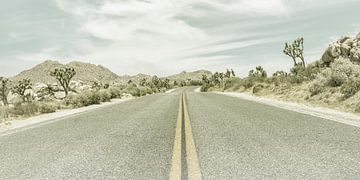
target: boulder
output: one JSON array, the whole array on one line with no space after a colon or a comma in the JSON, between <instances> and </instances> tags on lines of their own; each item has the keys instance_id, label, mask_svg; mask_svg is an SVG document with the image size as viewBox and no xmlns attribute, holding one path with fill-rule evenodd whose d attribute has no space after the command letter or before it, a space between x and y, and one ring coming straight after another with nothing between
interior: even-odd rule
<instances>
[{"instance_id":1,"label":"boulder","mask_svg":"<svg viewBox=\"0 0 360 180\"><path fill-rule=\"evenodd\" d=\"M82 85L84 86L80 86L77 90L81 91L85 91L93 89L92 88L92 86L88 85Z\"/></svg>"},{"instance_id":2,"label":"boulder","mask_svg":"<svg viewBox=\"0 0 360 180\"><path fill-rule=\"evenodd\" d=\"M130 94L128 93L125 93L121 94L121 97L124 98L129 98L134 97Z\"/></svg>"},{"instance_id":3,"label":"boulder","mask_svg":"<svg viewBox=\"0 0 360 180\"><path fill-rule=\"evenodd\" d=\"M80 87L85 85L84 82L83 82L79 80L80 81L70 81L69 85L70 89L72 89L76 91L78 91Z\"/></svg>"},{"instance_id":4,"label":"boulder","mask_svg":"<svg viewBox=\"0 0 360 180\"><path fill-rule=\"evenodd\" d=\"M341 56L348 57L350 56L351 45L350 47L349 45L344 43L345 44L341 44L340 46Z\"/></svg>"},{"instance_id":5,"label":"boulder","mask_svg":"<svg viewBox=\"0 0 360 180\"><path fill-rule=\"evenodd\" d=\"M22 99L19 95L15 94L14 94L10 91L7 96L8 103L10 104L14 104L21 103L22 101Z\"/></svg>"},{"instance_id":6,"label":"boulder","mask_svg":"<svg viewBox=\"0 0 360 180\"><path fill-rule=\"evenodd\" d=\"M47 85L43 83L37 83L32 86L32 87L35 92L39 92L48 87L47 86Z\"/></svg>"},{"instance_id":7,"label":"boulder","mask_svg":"<svg viewBox=\"0 0 360 180\"><path fill-rule=\"evenodd\" d=\"M336 59L340 57L348 58L349 60L353 62L360 63L360 33L354 38L348 37L344 37L340 39L335 43L329 45L329 46L322 56L321 60L324 65L328 66Z\"/></svg>"},{"instance_id":8,"label":"boulder","mask_svg":"<svg viewBox=\"0 0 360 180\"><path fill-rule=\"evenodd\" d=\"M357 40L360 40L360 32L359 32L356 37Z\"/></svg>"},{"instance_id":9,"label":"boulder","mask_svg":"<svg viewBox=\"0 0 360 180\"><path fill-rule=\"evenodd\" d=\"M55 98L58 99L64 99L66 97L65 92L55 92L54 95Z\"/></svg>"},{"instance_id":10,"label":"boulder","mask_svg":"<svg viewBox=\"0 0 360 180\"><path fill-rule=\"evenodd\" d=\"M357 48L353 48L351 49L349 55L350 53L350 57L349 57L352 62L355 62L360 63L360 47L355 47Z\"/></svg>"}]
</instances>

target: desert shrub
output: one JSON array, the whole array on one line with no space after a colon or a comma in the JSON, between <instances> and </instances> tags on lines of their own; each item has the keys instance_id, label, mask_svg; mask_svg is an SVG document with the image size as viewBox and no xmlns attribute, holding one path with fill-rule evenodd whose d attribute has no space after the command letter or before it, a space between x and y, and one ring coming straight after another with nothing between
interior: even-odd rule
<instances>
[{"instance_id":1,"label":"desert shrub","mask_svg":"<svg viewBox=\"0 0 360 180\"><path fill-rule=\"evenodd\" d=\"M102 89L97 92L94 92L99 95L101 103L102 102L108 102L110 101L112 96L110 92L109 91L105 89Z\"/></svg>"},{"instance_id":2,"label":"desert shrub","mask_svg":"<svg viewBox=\"0 0 360 180\"><path fill-rule=\"evenodd\" d=\"M148 94L153 94L154 93L152 89L149 87L145 86L146 92Z\"/></svg>"},{"instance_id":3,"label":"desert shrub","mask_svg":"<svg viewBox=\"0 0 360 180\"><path fill-rule=\"evenodd\" d=\"M30 102L26 103L19 103L15 104L13 108L11 108L9 112L14 115L19 116L31 116L37 114L39 111L39 107L38 103Z\"/></svg>"},{"instance_id":4,"label":"desert shrub","mask_svg":"<svg viewBox=\"0 0 360 180\"><path fill-rule=\"evenodd\" d=\"M232 77L230 78L225 79L224 88L224 90L232 88L237 88L242 85L242 80L240 78ZM236 86L238 87L235 87Z\"/></svg>"},{"instance_id":5,"label":"desert shrub","mask_svg":"<svg viewBox=\"0 0 360 180\"><path fill-rule=\"evenodd\" d=\"M79 107L88 106L94 104L100 104L101 100L101 96L98 92L94 91L85 91L80 94L74 95L70 95L66 97L65 101L66 105L69 105L75 107Z\"/></svg>"},{"instance_id":6,"label":"desert shrub","mask_svg":"<svg viewBox=\"0 0 360 180\"><path fill-rule=\"evenodd\" d=\"M262 84L258 84L254 86L252 90L253 94L255 94L261 91L264 87L264 85Z\"/></svg>"},{"instance_id":7,"label":"desert shrub","mask_svg":"<svg viewBox=\"0 0 360 180\"><path fill-rule=\"evenodd\" d=\"M133 96L139 97L141 94L139 93L141 93L139 88L135 85L136 86L130 85L125 88L123 93L127 93L132 95Z\"/></svg>"},{"instance_id":8,"label":"desert shrub","mask_svg":"<svg viewBox=\"0 0 360 180\"><path fill-rule=\"evenodd\" d=\"M243 82L243 86L247 89L253 87L254 85L254 80L251 78L245 78Z\"/></svg>"},{"instance_id":9,"label":"desert shrub","mask_svg":"<svg viewBox=\"0 0 360 180\"><path fill-rule=\"evenodd\" d=\"M139 96L143 96L147 95L147 91L146 87L140 86L138 86L139 92Z\"/></svg>"},{"instance_id":10,"label":"desert shrub","mask_svg":"<svg viewBox=\"0 0 360 180\"><path fill-rule=\"evenodd\" d=\"M4 121L3 120L8 118L9 116L9 107L7 106L0 106L0 122Z\"/></svg>"},{"instance_id":11,"label":"desert shrub","mask_svg":"<svg viewBox=\"0 0 360 180\"><path fill-rule=\"evenodd\" d=\"M110 92L111 99L116 98L120 98L121 96L121 89L118 87L109 87L108 90L109 94Z\"/></svg>"},{"instance_id":12,"label":"desert shrub","mask_svg":"<svg viewBox=\"0 0 360 180\"><path fill-rule=\"evenodd\" d=\"M306 80L312 80L316 78L317 74L321 72L322 65L321 65L320 61L315 61L315 62L308 64L305 69L304 75L306 76Z\"/></svg>"},{"instance_id":13,"label":"desert shrub","mask_svg":"<svg viewBox=\"0 0 360 180\"><path fill-rule=\"evenodd\" d=\"M42 102L40 103L39 104L39 112L42 113L51 113L56 112L56 110L60 107L56 105L56 104L48 102Z\"/></svg>"},{"instance_id":14,"label":"desert shrub","mask_svg":"<svg viewBox=\"0 0 360 180\"><path fill-rule=\"evenodd\" d=\"M210 84L206 83L202 85L200 89L201 92L205 92L209 91L209 89L213 86Z\"/></svg>"},{"instance_id":15,"label":"desert shrub","mask_svg":"<svg viewBox=\"0 0 360 180\"><path fill-rule=\"evenodd\" d=\"M324 91L325 88L323 88L325 87L316 83L311 83L309 86L309 92L311 93L311 97L312 96L316 95Z\"/></svg>"},{"instance_id":16,"label":"desert shrub","mask_svg":"<svg viewBox=\"0 0 360 180\"><path fill-rule=\"evenodd\" d=\"M322 75L318 75L316 79L311 82L308 87L308 89L311 95L312 96L316 95L324 91L325 89L325 85L327 82L327 78L326 78Z\"/></svg>"},{"instance_id":17,"label":"desert shrub","mask_svg":"<svg viewBox=\"0 0 360 180\"><path fill-rule=\"evenodd\" d=\"M340 91L344 96L345 100L346 99L354 95L359 91L360 91L360 79L358 78L353 78L355 79L351 79L344 83L341 88Z\"/></svg>"},{"instance_id":18,"label":"desert shrub","mask_svg":"<svg viewBox=\"0 0 360 180\"><path fill-rule=\"evenodd\" d=\"M330 76L329 76L327 81L327 85L331 87L337 87L342 85L347 79L348 78L345 73L341 72L333 71L335 72L331 72Z\"/></svg>"},{"instance_id":19,"label":"desert shrub","mask_svg":"<svg viewBox=\"0 0 360 180\"><path fill-rule=\"evenodd\" d=\"M82 93L80 97L82 97L82 99L85 99L85 102L88 102L84 104L86 106L94 104L100 104L101 100L100 94L98 92L94 91L88 91L84 92L83 95Z\"/></svg>"}]
</instances>

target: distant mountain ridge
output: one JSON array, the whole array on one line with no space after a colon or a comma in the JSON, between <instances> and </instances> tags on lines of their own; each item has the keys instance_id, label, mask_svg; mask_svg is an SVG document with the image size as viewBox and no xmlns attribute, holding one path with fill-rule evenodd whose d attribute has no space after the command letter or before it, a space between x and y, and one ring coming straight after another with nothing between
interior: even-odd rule
<instances>
[{"instance_id":1,"label":"distant mountain ridge","mask_svg":"<svg viewBox=\"0 0 360 180\"><path fill-rule=\"evenodd\" d=\"M199 71L188 72L184 71L178 74L173 75L166 77L172 81L178 81L191 79L192 80L201 80L203 75L209 76L208 77L212 75L212 72L211 72L207 70L197 70Z\"/></svg>"},{"instance_id":2,"label":"distant mountain ridge","mask_svg":"<svg viewBox=\"0 0 360 180\"><path fill-rule=\"evenodd\" d=\"M97 65L78 61L74 61L66 64L63 64L57 61L50 60L46 60L30 69L22 71L22 72L15 76L10 78L13 81L17 81L25 78L29 78L33 83L53 83L57 82L55 78L50 76L50 72L57 68L69 66L75 68L76 74L72 80L78 80L89 83L96 81L99 81L105 83L125 83L130 80L134 82L138 82L144 78L151 80L152 76L145 74L140 73L136 75L132 76L128 75L118 75L107 68L101 65ZM179 81L191 79L194 80L201 80L203 74L210 76L212 73L206 70L200 70L192 72L186 72L184 71L178 74L160 78L168 78L172 81Z\"/></svg>"}]
</instances>

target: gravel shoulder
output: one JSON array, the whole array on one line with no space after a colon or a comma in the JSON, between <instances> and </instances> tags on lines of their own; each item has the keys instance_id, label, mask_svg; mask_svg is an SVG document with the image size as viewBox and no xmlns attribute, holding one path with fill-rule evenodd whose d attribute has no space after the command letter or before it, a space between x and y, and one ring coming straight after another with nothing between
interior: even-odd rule
<instances>
[{"instance_id":1,"label":"gravel shoulder","mask_svg":"<svg viewBox=\"0 0 360 180\"><path fill-rule=\"evenodd\" d=\"M245 93L225 92L216 92L216 94L219 94L243 99L256 102L263 104L269 105L280 108L297 112L305 114L330 120L358 127L360 127L360 116L356 114L343 112L331 109L320 107L315 107L302 104L298 103L281 101L280 100L261 97L259 97L249 94Z\"/></svg>"}]
</instances>

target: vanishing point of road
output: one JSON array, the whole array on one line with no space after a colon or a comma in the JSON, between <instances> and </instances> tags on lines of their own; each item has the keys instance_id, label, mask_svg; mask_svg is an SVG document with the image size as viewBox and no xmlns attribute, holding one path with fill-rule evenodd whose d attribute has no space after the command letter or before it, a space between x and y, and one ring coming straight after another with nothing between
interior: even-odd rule
<instances>
[{"instance_id":1,"label":"vanishing point of road","mask_svg":"<svg viewBox=\"0 0 360 180\"><path fill-rule=\"evenodd\" d=\"M180 89L171 93L156 94L135 99L111 106L100 108L89 112L71 116L55 122L35 126L11 133L0 134L0 179L143 179L256 179L360 179L360 128L303 114L236 98L210 93L197 93L190 89Z\"/></svg>"}]
</instances>

